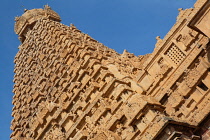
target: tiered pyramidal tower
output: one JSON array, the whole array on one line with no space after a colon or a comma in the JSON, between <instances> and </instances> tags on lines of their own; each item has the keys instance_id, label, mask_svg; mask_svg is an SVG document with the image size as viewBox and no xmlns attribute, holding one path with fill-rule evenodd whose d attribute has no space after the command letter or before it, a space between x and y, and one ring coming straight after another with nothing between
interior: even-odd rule
<instances>
[{"instance_id":1,"label":"tiered pyramidal tower","mask_svg":"<svg viewBox=\"0 0 210 140\"><path fill-rule=\"evenodd\" d=\"M15 58L14 97L13 102L14 106L12 116L14 117L11 127L13 131L11 135L11 140L153 140L197 140L202 139L207 140L210 136L210 114L210 46L209 42L210 34L210 0L198 0L192 9L180 10L176 23L169 32L162 40L158 37L153 53L138 57L126 51L120 54L98 42L88 35L83 33L73 25L69 26L61 24L59 15L48 6L41 9L26 10L22 16L16 18L15 31L18 35L21 42L18 53Z\"/></svg>"}]
</instances>

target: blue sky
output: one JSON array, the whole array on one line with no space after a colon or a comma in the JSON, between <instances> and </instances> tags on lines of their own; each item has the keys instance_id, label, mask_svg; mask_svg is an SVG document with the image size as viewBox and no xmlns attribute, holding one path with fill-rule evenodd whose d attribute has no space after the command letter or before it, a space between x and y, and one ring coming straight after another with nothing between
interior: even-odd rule
<instances>
[{"instance_id":1,"label":"blue sky","mask_svg":"<svg viewBox=\"0 0 210 140\"><path fill-rule=\"evenodd\" d=\"M175 23L178 12L177 8L188 8L192 7L196 0L6 0L1 2L0 9L0 51L0 117L0 140L8 140L11 132L10 128L12 104L11 104L13 95L12 91L13 85L13 72L14 66L13 61L14 57L18 50L17 48L20 44L18 37L14 32L14 17L19 16L23 14L23 9L43 8L43 5L48 4L60 15L62 20L61 22L66 25L70 25L71 22L79 29L105 45L121 53L126 49L130 52L136 55L141 55L153 52L152 51L156 42L155 37L159 35L162 39L173 25Z\"/></svg>"}]
</instances>

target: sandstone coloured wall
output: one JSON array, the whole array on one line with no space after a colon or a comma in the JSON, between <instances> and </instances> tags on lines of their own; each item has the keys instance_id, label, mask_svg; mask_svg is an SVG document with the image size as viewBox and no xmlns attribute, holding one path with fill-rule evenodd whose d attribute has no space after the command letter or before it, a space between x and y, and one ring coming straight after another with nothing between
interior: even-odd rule
<instances>
[{"instance_id":1,"label":"sandstone coloured wall","mask_svg":"<svg viewBox=\"0 0 210 140\"><path fill-rule=\"evenodd\" d=\"M142 56L136 56L126 51L120 54L98 42L88 35L83 33L73 25L67 26L60 23L60 17L48 5L43 9L38 9L28 10L21 16L16 18L15 31L19 36L21 43L19 50L15 58L14 94L13 101L14 106L12 114L13 118L11 128L13 132L10 139L17 140L84 140L88 139L97 140L132 140L136 139L147 140L173 140L177 139L190 140L209 139L210 135L209 129L210 125L209 118L210 106L209 102L210 98L209 90L210 86L210 46L209 42L210 34L210 2L207 0L199 0L195 3L194 8L183 10L181 8L176 22L164 39L157 38L157 42L154 51L150 54Z\"/></svg>"}]
</instances>

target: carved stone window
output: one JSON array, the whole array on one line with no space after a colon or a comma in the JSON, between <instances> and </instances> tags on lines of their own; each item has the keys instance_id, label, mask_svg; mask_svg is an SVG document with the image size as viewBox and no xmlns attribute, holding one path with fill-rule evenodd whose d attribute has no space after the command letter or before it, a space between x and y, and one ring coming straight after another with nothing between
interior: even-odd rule
<instances>
[{"instance_id":1,"label":"carved stone window","mask_svg":"<svg viewBox=\"0 0 210 140\"><path fill-rule=\"evenodd\" d=\"M177 65L181 63L184 59L185 58L185 54L174 44L172 44L166 52L165 55L168 56L168 57L171 61Z\"/></svg>"}]
</instances>

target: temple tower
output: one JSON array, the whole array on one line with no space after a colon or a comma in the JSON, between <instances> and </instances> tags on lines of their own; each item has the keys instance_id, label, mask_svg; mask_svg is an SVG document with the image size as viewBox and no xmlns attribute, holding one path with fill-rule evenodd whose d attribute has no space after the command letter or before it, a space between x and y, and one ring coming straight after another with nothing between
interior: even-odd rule
<instances>
[{"instance_id":1,"label":"temple tower","mask_svg":"<svg viewBox=\"0 0 210 140\"><path fill-rule=\"evenodd\" d=\"M21 43L17 54L15 58L14 94L13 101L14 106L12 116L14 117L11 127L13 131L11 135L11 139L16 140L98 140L102 139L107 140L111 139L116 140L134 140L138 139L145 140L173 140L177 139L190 140L208 139L210 136L209 126L210 126L209 114L210 110L210 47L209 43L210 33L210 2L207 0L198 0L193 8L184 10L179 9L180 12L177 18L177 22L163 39L158 38L153 53L142 56L136 56L126 51L120 54L98 42L88 35L83 33L73 25L69 26L63 25L59 15L48 6L43 9L38 9L26 10L22 16L16 17L15 30L19 37Z\"/></svg>"}]
</instances>

